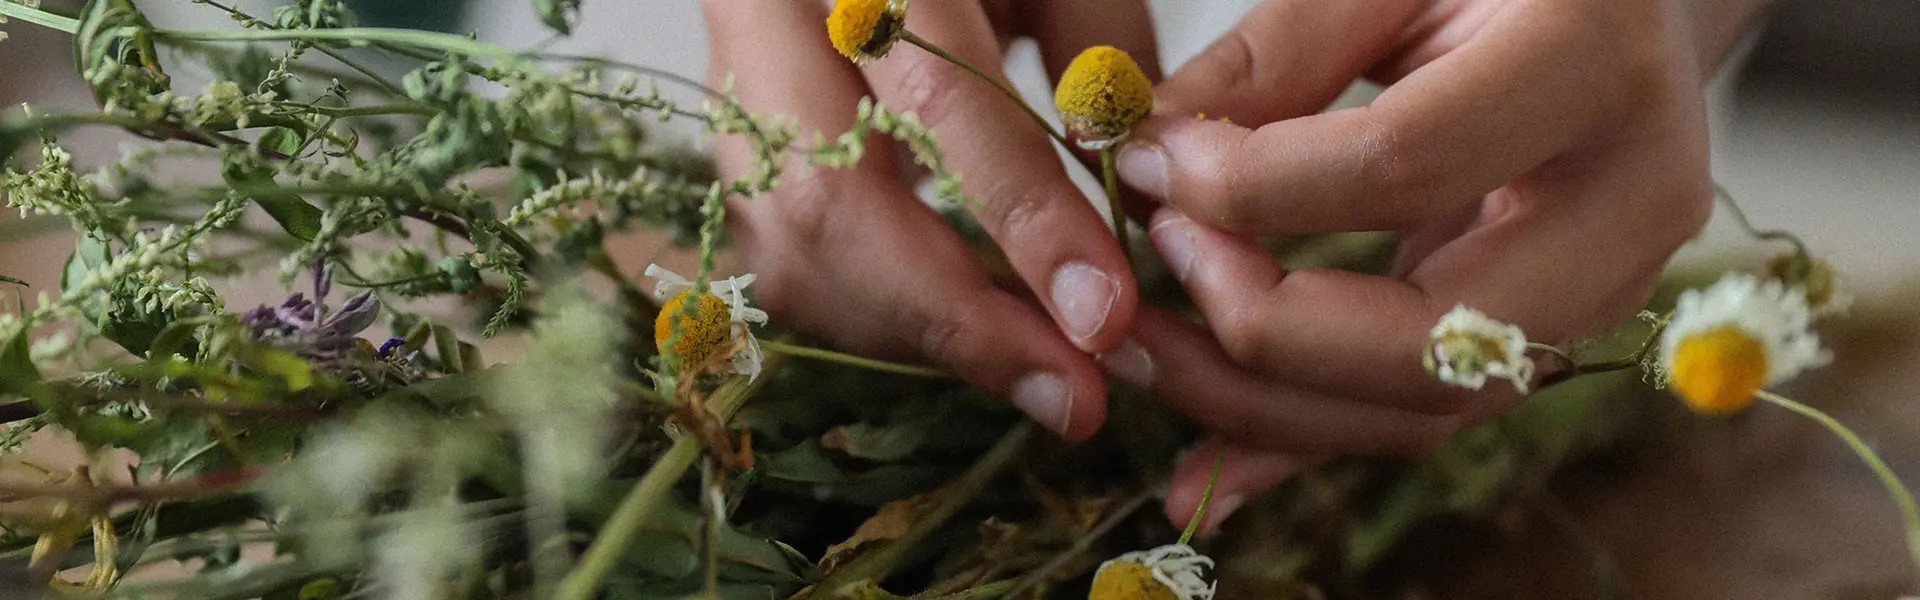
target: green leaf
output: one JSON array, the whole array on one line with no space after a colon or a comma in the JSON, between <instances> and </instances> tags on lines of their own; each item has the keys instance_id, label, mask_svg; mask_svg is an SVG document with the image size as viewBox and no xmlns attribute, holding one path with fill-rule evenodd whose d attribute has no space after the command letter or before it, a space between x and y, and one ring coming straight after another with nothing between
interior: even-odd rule
<instances>
[{"instance_id":1,"label":"green leaf","mask_svg":"<svg viewBox=\"0 0 1920 600\"><path fill-rule=\"evenodd\" d=\"M579 8L579 0L533 0L532 4L535 12L541 22L559 34L568 35L572 32L568 17L569 12L577 12Z\"/></svg>"},{"instance_id":2,"label":"green leaf","mask_svg":"<svg viewBox=\"0 0 1920 600\"><path fill-rule=\"evenodd\" d=\"M260 149L270 151L290 157L298 153L304 144L304 136L289 127L271 127L262 134L257 143Z\"/></svg>"},{"instance_id":3,"label":"green leaf","mask_svg":"<svg viewBox=\"0 0 1920 600\"><path fill-rule=\"evenodd\" d=\"M193 358L197 352L197 341L194 337L195 332L200 324L189 320L171 322L158 332L147 349L147 357L151 360L158 360L177 355L187 358Z\"/></svg>"},{"instance_id":4,"label":"green leaf","mask_svg":"<svg viewBox=\"0 0 1920 600\"><path fill-rule=\"evenodd\" d=\"M23 329L6 342L5 346L0 346L0 396L15 395L25 397L32 397L42 381L39 372L31 360L29 343L26 331Z\"/></svg>"},{"instance_id":5,"label":"green leaf","mask_svg":"<svg viewBox=\"0 0 1920 600\"><path fill-rule=\"evenodd\" d=\"M432 335L437 356L448 373L462 373L478 367L478 365L465 365L463 361L465 357L459 348L461 343L450 327L436 324L432 326Z\"/></svg>"},{"instance_id":6,"label":"green leaf","mask_svg":"<svg viewBox=\"0 0 1920 600\"><path fill-rule=\"evenodd\" d=\"M251 198L287 233L302 241L311 241L320 231L323 211L308 203L297 194L281 192L255 194ZM223 178L230 185L238 187L272 188L274 184L273 172L265 166L247 170L228 168L223 171Z\"/></svg>"},{"instance_id":7,"label":"green leaf","mask_svg":"<svg viewBox=\"0 0 1920 600\"><path fill-rule=\"evenodd\" d=\"M773 479L804 483L830 483L845 481L848 477L826 454L817 440L809 439L790 448L763 457L762 468L766 476Z\"/></svg>"}]
</instances>

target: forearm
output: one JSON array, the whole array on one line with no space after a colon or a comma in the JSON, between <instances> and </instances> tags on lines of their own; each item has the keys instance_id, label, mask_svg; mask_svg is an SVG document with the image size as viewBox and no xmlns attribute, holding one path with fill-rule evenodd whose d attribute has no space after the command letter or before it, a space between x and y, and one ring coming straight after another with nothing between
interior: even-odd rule
<instances>
[{"instance_id":1,"label":"forearm","mask_svg":"<svg viewBox=\"0 0 1920 600\"><path fill-rule=\"evenodd\" d=\"M1772 4L1772 0L1683 0L1687 8L1699 60L1698 67L1703 81L1714 76L1741 41L1756 26Z\"/></svg>"}]
</instances>

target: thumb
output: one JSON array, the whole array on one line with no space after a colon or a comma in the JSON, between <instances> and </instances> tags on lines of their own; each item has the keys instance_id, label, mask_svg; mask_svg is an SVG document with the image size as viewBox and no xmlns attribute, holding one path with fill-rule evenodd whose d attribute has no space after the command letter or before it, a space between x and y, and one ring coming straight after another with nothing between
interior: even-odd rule
<instances>
[{"instance_id":1,"label":"thumb","mask_svg":"<svg viewBox=\"0 0 1920 600\"><path fill-rule=\"evenodd\" d=\"M1208 118L1226 118L1249 127L1316 112L1329 104L1364 72L1390 55L1402 44L1403 33L1426 3L1421 0L1371 0L1363 2L1328 2L1312 0L1270 0L1257 6L1208 48L1169 77L1156 92L1156 103L1162 114L1191 118L1203 112Z\"/></svg>"}]
</instances>

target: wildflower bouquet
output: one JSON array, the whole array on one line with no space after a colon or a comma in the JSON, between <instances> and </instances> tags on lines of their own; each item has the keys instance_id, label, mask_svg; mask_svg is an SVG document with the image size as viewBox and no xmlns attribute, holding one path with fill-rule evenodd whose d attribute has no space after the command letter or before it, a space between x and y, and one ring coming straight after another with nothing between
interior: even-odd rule
<instances>
[{"instance_id":1,"label":"wildflower bouquet","mask_svg":"<svg viewBox=\"0 0 1920 600\"><path fill-rule=\"evenodd\" d=\"M858 163L874 135L903 142L931 173L950 221L968 229L957 178L920 122L868 100L845 135L801 140L783 120L745 111L724 91L637 64L498 46L461 35L361 26L338 0L302 0L259 16L216 0L191 3L230 17L234 27L207 31L157 28L131 0L92 0L74 15L0 0L0 17L71 34L78 71L98 106L57 111L26 106L0 117L0 190L23 217L0 242L66 223L73 248L59 282L0 277L22 299L0 314L0 590L10 597L331 598L864 597L986 598L1092 588L1094 598L1212 598L1214 561L1140 509L1155 498L1169 458L1195 432L1133 390L1117 391L1111 422L1098 440L1074 447L1036 435L1011 411L937 369L879 361L803 346L750 304L751 274L716 273L727 205L771 191L792 165L828 169ZM1734 412L1755 396L1818 414L1760 389L1825 359L1805 327L1822 267L1800 251L1771 280L1737 279L1682 300L1638 353L1624 362L1584 362L1466 308L1442 321L1425 358L1438 378L1478 389L1490 377L1549 388L1573 375L1650 364L1702 413ZM1097 152L1110 200L1118 202L1111 149L1152 106L1147 79L1123 52L1095 47L1073 62L1056 98L1064 132L1029 106L1036 123L1062 143ZM1507 454L1571 436L1549 427L1513 436L1478 428L1422 462L1337 461L1302 486L1354 504L1466 454ZM1387 512L1341 524L1285 574L1309 588L1370 573L1400 545L1412 513ZM858 64L882 59L902 41L977 71L906 29L902 0L843 0L826 26L832 45ZM645 227L663 232L699 254L690 276L648 265L649 288L609 254L608 239ZM667 119L746 141L757 161L744 178L720 179L704 156L649 132ZM85 171L60 144L69 130L111 127L148 139L111 164ZM228 305L237 275L271 271L296 294L258 306ZM82 457L56 465L20 452L26 442L70 435ZM543 22L565 35L578 2L533 0ZM1489 474L1495 482L1551 476L1559 461ZM210 167L205 182L160 167L180 158ZM1529 354L1559 356L1564 367L1537 381ZM523 348L512 361L482 355L493 337ZM397 78L365 65L369 57L407 65ZM1474 506L1492 507L1516 495L1494 492ZM186 72L212 75L194 93ZM1553 422L1588 429L1592 417Z\"/></svg>"}]
</instances>

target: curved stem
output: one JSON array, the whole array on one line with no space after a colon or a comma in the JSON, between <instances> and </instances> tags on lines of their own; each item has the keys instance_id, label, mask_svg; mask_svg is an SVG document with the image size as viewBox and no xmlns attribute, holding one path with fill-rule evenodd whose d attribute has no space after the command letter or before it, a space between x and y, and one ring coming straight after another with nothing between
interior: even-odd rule
<instances>
[{"instance_id":1,"label":"curved stem","mask_svg":"<svg viewBox=\"0 0 1920 600\"><path fill-rule=\"evenodd\" d=\"M1856 434L1836 419L1817 409L1765 390L1761 390L1755 393L1758 398L1800 414L1824 426L1838 437L1858 456L1880 481L1898 507L1905 528L1910 557L1913 561L1917 571L1920 571L1920 508L1912 494L1899 478L1877 453Z\"/></svg>"},{"instance_id":2,"label":"curved stem","mask_svg":"<svg viewBox=\"0 0 1920 600\"><path fill-rule=\"evenodd\" d=\"M954 374L941 369L897 363L868 358L822 349L785 343L771 340L761 340L760 344L764 350L785 355L837 363L877 371L912 376L939 379L953 379L958 377Z\"/></svg>"},{"instance_id":3,"label":"curved stem","mask_svg":"<svg viewBox=\"0 0 1920 600\"><path fill-rule=\"evenodd\" d=\"M1202 522L1223 467L1225 457L1224 446L1217 451L1212 464L1206 486L1193 514L1180 537L1177 543L1186 546L1197 532Z\"/></svg>"},{"instance_id":4,"label":"curved stem","mask_svg":"<svg viewBox=\"0 0 1920 600\"><path fill-rule=\"evenodd\" d=\"M1735 218L1741 228L1751 235L1762 240L1783 241L1792 245L1798 255L1804 258L1812 256L1805 245L1796 235L1784 230L1759 230L1752 223L1744 211L1734 200L1730 192L1718 182L1714 182L1715 197Z\"/></svg>"},{"instance_id":5,"label":"curved stem","mask_svg":"<svg viewBox=\"0 0 1920 600\"><path fill-rule=\"evenodd\" d=\"M1130 233L1128 229L1126 214L1123 208L1117 177L1116 151L1114 146L1110 145L1099 150L1102 181L1111 214L1111 219L1117 241L1130 268L1134 267L1133 250L1130 241Z\"/></svg>"},{"instance_id":6,"label":"curved stem","mask_svg":"<svg viewBox=\"0 0 1920 600\"><path fill-rule=\"evenodd\" d=\"M992 76L966 60L943 49L907 30L901 30L901 40L921 48L967 71L991 85L1022 108L1049 136L1069 150L1074 148L1059 131L1024 100L1019 93L1001 79Z\"/></svg>"}]
</instances>

